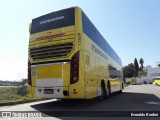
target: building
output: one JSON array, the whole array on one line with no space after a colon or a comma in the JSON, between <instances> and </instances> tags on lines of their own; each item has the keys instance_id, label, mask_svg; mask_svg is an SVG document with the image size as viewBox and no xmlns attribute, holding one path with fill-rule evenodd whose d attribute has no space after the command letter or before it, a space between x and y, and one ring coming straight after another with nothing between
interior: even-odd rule
<instances>
[{"instance_id":1,"label":"building","mask_svg":"<svg viewBox=\"0 0 160 120\"><path fill-rule=\"evenodd\" d=\"M145 69L145 72L147 72L147 75L150 76L160 76L160 67L154 67L156 68L148 67Z\"/></svg>"}]
</instances>

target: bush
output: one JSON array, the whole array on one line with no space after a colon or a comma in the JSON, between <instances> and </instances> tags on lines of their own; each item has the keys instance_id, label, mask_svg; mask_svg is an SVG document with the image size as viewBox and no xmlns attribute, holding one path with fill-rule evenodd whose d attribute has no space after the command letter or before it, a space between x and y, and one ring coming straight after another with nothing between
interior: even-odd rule
<instances>
[{"instance_id":1,"label":"bush","mask_svg":"<svg viewBox=\"0 0 160 120\"><path fill-rule=\"evenodd\" d=\"M19 95L23 96L27 95L27 85L21 85L23 86L19 86L18 91L17 91Z\"/></svg>"}]
</instances>

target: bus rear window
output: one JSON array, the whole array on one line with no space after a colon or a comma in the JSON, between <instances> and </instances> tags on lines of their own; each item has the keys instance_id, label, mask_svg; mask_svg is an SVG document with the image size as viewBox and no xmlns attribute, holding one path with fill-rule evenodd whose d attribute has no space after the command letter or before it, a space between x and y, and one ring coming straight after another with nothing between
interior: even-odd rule
<instances>
[{"instance_id":1,"label":"bus rear window","mask_svg":"<svg viewBox=\"0 0 160 120\"><path fill-rule=\"evenodd\" d=\"M47 14L39 17L32 20L32 24L31 33L32 34L48 30L64 27L74 25L75 23L75 14L74 10L76 9L72 8L68 8L70 9L66 9L59 11Z\"/></svg>"}]
</instances>

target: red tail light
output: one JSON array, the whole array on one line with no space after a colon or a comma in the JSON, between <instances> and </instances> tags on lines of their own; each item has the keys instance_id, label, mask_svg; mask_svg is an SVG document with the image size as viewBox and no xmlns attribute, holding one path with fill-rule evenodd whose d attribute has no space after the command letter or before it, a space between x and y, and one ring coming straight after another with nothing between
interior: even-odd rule
<instances>
[{"instance_id":1,"label":"red tail light","mask_svg":"<svg viewBox=\"0 0 160 120\"><path fill-rule=\"evenodd\" d=\"M71 62L71 73L70 84L74 84L74 83L78 82L79 76L79 52L78 52L72 57Z\"/></svg>"},{"instance_id":2,"label":"red tail light","mask_svg":"<svg viewBox=\"0 0 160 120\"><path fill-rule=\"evenodd\" d=\"M29 60L28 61L28 84L31 85L31 64Z\"/></svg>"}]
</instances>

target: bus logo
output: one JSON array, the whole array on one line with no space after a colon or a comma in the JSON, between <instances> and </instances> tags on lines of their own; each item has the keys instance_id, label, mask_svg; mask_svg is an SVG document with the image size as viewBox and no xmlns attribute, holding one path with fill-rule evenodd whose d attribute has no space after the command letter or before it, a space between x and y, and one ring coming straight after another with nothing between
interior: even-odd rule
<instances>
[{"instance_id":1,"label":"bus logo","mask_svg":"<svg viewBox=\"0 0 160 120\"><path fill-rule=\"evenodd\" d=\"M92 50L98 54L100 56L106 60L108 60L108 57L97 48L93 45L92 46Z\"/></svg>"},{"instance_id":2,"label":"bus logo","mask_svg":"<svg viewBox=\"0 0 160 120\"><path fill-rule=\"evenodd\" d=\"M58 17L57 17L45 20L40 22L40 24L43 24L55 21L64 19L64 16L60 16Z\"/></svg>"}]
</instances>

